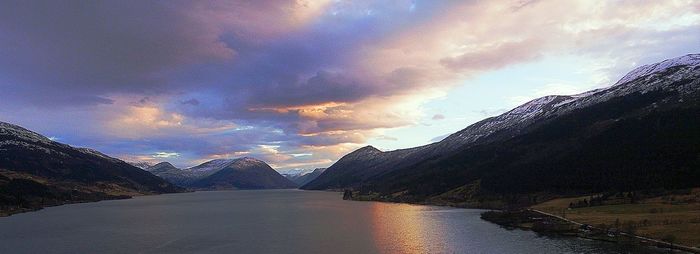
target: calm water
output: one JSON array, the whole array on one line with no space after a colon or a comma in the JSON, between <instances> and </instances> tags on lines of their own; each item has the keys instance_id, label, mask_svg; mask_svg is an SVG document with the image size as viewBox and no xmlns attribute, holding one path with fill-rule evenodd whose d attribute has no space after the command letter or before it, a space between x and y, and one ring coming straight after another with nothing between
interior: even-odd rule
<instances>
[{"instance_id":1,"label":"calm water","mask_svg":"<svg viewBox=\"0 0 700 254\"><path fill-rule=\"evenodd\" d=\"M40 211L0 218L0 253L628 253L623 247L611 244L574 238L548 238L528 231L508 230L481 220L477 210L367 202L342 201L339 193L290 190L269 191L235 191L201 192L141 197L133 199L71 205L48 208ZM648 253L652 250L635 250L635 253Z\"/></svg>"}]
</instances>

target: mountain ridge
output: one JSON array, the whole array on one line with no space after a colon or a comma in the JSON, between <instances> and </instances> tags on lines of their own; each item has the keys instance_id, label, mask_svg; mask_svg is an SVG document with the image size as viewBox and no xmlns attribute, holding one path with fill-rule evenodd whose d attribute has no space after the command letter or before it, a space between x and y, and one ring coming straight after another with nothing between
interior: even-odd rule
<instances>
[{"instance_id":1,"label":"mountain ridge","mask_svg":"<svg viewBox=\"0 0 700 254\"><path fill-rule=\"evenodd\" d=\"M54 141L42 135L14 124L0 122L0 187L0 214L8 214L68 203L94 201L119 198L126 198L136 195L140 195L179 192L183 190L149 173L118 159L89 148L77 148Z\"/></svg>"},{"instance_id":2,"label":"mountain ridge","mask_svg":"<svg viewBox=\"0 0 700 254\"><path fill-rule=\"evenodd\" d=\"M250 157L243 157L234 159L217 159L205 162L198 165L185 169L180 169L167 162L162 162L147 169L147 170L168 181L182 187L191 188L202 190L215 189L267 189L290 188L296 188L297 185L285 178L263 161Z\"/></svg>"},{"instance_id":3,"label":"mountain ridge","mask_svg":"<svg viewBox=\"0 0 700 254\"><path fill-rule=\"evenodd\" d=\"M561 121L562 117L582 111L590 110L607 102L614 108L627 108L630 112L614 111L620 114L630 114L645 117L645 111L653 112L655 107L666 106L678 111L685 107L695 107L699 88L700 64L700 54L690 54L655 64L642 66L627 74L617 83L607 88L597 89L575 95L552 95L534 99L500 115L484 119L448 136L441 141L417 147L384 152L377 152L358 157L350 155L356 154L357 150L341 158L315 180L301 187L303 189L363 189L367 191L378 191L384 194L405 192L399 183L405 174L422 175L416 168L425 168L433 174L458 174L442 172L427 165L448 165L450 160L458 160L456 154L468 155L477 148L505 142L523 136L536 130ZM638 100L649 100L650 105L638 104L640 108L626 107ZM596 111L600 116L588 116L603 122L610 113ZM441 194L423 190L423 196ZM473 170L462 166L452 165L466 172ZM380 187L390 182L394 187L388 189ZM604 123L594 123L600 128L606 128ZM476 182L464 182L463 187ZM677 106L670 100L680 101ZM556 130L565 134L567 130ZM421 186L428 189L434 188L430 186ZM685 119L689 123L693 123L691 119ZM608 126L615 124L607 122ZM448 191L437 187L441 191Z\"/></svg>"}]
</instances>

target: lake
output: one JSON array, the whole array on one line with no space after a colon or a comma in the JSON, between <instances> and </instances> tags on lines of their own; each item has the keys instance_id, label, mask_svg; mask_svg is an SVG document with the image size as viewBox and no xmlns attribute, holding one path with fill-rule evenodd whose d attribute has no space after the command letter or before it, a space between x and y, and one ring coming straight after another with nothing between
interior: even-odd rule
<instances>
[{"instance_id":1,"label":"lake","mask_svg":"<svg viewBox=\"0 0 700 254\"><path fill-rule=\"evenodd\" d=\"M66 205L0 218L0 253L410 253L648 253L664 253L660 250L640 249L576 238L538 236L534 231L509 230L479 219L480 210L372 202L343 201L340 193L296 190L266 190L262 191L213 191L138 197L133 199Z\"/></svg>"}]
</instances>

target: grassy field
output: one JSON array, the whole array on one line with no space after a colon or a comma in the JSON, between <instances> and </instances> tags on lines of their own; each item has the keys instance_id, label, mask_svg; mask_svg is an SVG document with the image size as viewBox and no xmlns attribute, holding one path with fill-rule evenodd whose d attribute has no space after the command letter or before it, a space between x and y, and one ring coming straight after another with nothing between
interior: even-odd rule
<instances>
[{"instance_id":1,"label":"grassy field","mask_svg":"<svg viewBox=\"0 0 700 254\"><path fill-rule=\"evenodd\" d=\"M554 199L534 206L531 208L562 216L578 222L605 228L613 228L652 238L695 247L700 247L700 187L686 193L649 198L643 198L632 204L625 198L612 198L597 206L574 208L569 208L570 204L586 199L590 200L589 196L582 197Z\"/></svg>"}]
</instances>

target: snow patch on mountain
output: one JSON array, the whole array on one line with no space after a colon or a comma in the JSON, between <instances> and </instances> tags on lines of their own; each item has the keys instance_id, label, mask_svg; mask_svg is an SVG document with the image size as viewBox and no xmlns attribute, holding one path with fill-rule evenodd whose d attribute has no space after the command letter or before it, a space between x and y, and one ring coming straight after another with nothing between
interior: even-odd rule
<instances>
[{"instance_id":1,"label":"snow patch on mountain","mask_svg":"<svg viewBox=\"0 0 700 254\"><path fill-rule=\"evenodd\" d=\"M700 54L689 54L681 57L666 60L658 63L646 65L637 68L633 70L621 78L615 85L618 85L626 83L641 77L656 73L662 72L670 68L678 66L700 66Z\"/></svg>"},{"instance_id":2,"label":"snow patch on mountain","mask_svg":"<svg viewBox=\"0 0 700 254\"><path fill-rule=\"evenodd\" d=\"M235 165L241 167L246 167L257 166L263 164L264 164L264 162L260 160L250 157L242 157L244 158L235 159L228 165Z\"/></svg>"},{"instance_id":3,"label":"snow patch on mountain","mask_svg":"<svg viewBox=\"0 0 700 254\"><path fill-rule=\"evenodd\" d=\"M109 156L102 153L96 150L88 148L76 148L77 150L87 154L89 154L113 161L120 161L120 160Z\"/></svg>"},{"instance_id":4,"label":"snow patch on mountain","mask_svg":"<svg viewBox=\"0 0 700 254\"><path fill-rule=\"evenodd\" d=\"M283 170L277 171L281 174L285 176L299 176L307 174L312 172L314 170L312 169L286 169L288 170Z\"/></svg>"},{"instance_id":5,"label":"snow patch on mountain","mask_svg":"<svg viewBox=\"0 0 700 254\"><path fill-rule=\"evenodd\" d=\"M155 165L152 164L152 163L144 161L133 161L131 162L126 162L129 163L131 165L145 170Z\"/></svg>"},{"instance_id":6,"label":"snow patch on mountain","mask_svg":"<svg viewBox=\"0 0 700 254\"><path fill-rule=\"evenodd\" d=\"M0 135L8 135L23 139L23 140L27 141L43 143L52 143L53 141L46 137L35 132L26 129L19 126L3 122L0 122Z\"/></svg>"},{"instance_id":7,"label":"snow patch on mountain","mask_svg":"<svg viewBox=\"0 0 700 254\"><path fill-rule=\"evenodd\" d=\"M186 169L186 170L194 172L206 172L219 170L231 164L234 160L235 159L216 159L201 164L197 166Z\"/></svg>"}]
</instances>

